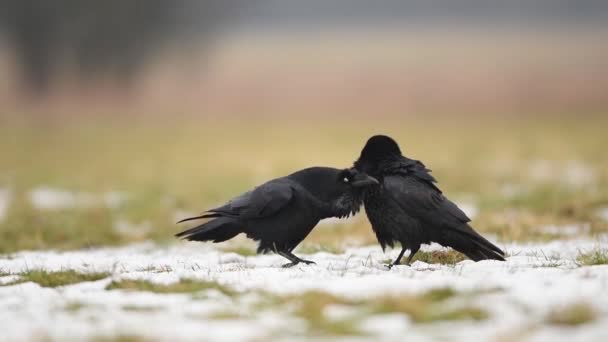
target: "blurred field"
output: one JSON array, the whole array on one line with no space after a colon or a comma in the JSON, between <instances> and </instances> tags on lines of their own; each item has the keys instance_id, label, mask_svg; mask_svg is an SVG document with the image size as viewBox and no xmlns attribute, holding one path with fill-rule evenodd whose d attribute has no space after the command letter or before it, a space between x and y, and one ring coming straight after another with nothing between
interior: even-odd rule
<instances>
[{"instance_id":1,"label":"blurred field","mask_svg":"<svg viewBox=\"0 0 608 342\"><path fill-rule=\"evenodd\" d=\"M184 119L172 122L168 119L138 120L99 120L36 123L16 120L0 124L0 188L9 194L8 206L0 225L0 253L7 253L24 249L73 249L148 240L173 241L173 234L186 227L173 224L188 214L199 212L267 180L313 165L348 167L355 160L368 137L378 133L389 134L399 141L405 154L425 162L432 170L445 193L457 202L471 205L478 212L473 224L480 231L493 234L501 241L561 238L560 227L579 227L583 233L591 234L608 230L608 225L597 212L608 207L608 155L605 151L608 140L605 135L608 119L603 115L552 119L464 118L361 119L342 115L306 121L297 119L204 120ZM318 227L300 248L307 252L341 249L346 244L372 245L376 241L363 214L347 224L331 224ZM76 202L57 208L37 209L32 202L33 193L39 190L72 194ZM254 243L238 241L226 246L246 252L254 249ZM121 199L113 202L91 199L114 193Z\"/></svg>"}]
</instances>

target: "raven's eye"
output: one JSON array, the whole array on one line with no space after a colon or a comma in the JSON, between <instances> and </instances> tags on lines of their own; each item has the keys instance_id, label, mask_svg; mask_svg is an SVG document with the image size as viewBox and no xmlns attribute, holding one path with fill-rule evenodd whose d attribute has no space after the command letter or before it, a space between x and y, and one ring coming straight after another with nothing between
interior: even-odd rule
<instances>
[{"instance_id":1,"label":"raven's eye","mask_svg":"<svg viewBox=\"0 0 608 342\"><path fill-rule=\"evenodd\" d=\"M345 183L349 183L350 181L348 177L344 177L343 180Z\"/></svg>"}]
</instances>

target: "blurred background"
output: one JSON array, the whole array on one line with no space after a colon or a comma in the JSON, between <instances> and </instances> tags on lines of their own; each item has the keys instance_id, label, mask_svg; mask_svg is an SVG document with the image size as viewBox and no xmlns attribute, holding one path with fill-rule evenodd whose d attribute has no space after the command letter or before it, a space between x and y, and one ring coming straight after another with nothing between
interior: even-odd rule
<instances>
[{"instance_id":1,"label":"blurred background","mask_svg":"<svg viewBox=\"0 0 608 342\"><path fill-rule=\"evenodd\" d=\"M258 183L311 165L350 166L369 136L380 133L395 137L407 156L424 161L433 171L443 190L469 211L478 229L503 241L562 238L564 226L589 234L608 230L608 162L606 129L608 102L608 2L590 0L539 0L517 1L445 0L364 1L356 0L226 0L72 1L0 0L0 253L43 248L71 249L149 240L170 241L179 228L173 222L228 199ZM336 250L347 244L372 244L375 240L363 215L347 225L332 223L315 231L302 248Z\"/></svg>"}]
</instances>

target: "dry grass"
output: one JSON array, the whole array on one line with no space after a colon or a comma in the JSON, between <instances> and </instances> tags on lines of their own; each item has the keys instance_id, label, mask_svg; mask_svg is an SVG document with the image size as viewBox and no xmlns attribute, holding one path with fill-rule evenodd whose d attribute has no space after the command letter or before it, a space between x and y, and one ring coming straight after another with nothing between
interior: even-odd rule
<instances>
[{"instance_id":1,"label":"dry grass","mask_svg":"<svg viewBox=\"0 0 608 342\"><path fill-rule=\"evenodd\" d=\"M294 315L307 321L309 332L324 335L359 335L364 333L357 328L362 320L378 314L397 313L402 313L416 323L424 323L440 321L481 320L487 319L488 315L485 311L467 304L467 299L478 294L466 293L459 293L449 288L440 288L418 295L401 295L397 296L389 295L383 296L369 300L357 300L344 298L324 292L316 291L311 291L296 295L281 297L271 297L267 305L285 307ZM352 314L339 318L328 316L327 309L335 305L351 309ZM450 300L459 298L457 305Z\"/></svg>"},{"instance_id":2,"label":"dry grass","mask_svg":"<svg viewBox=\"0 0 608 342\"><path fill-rule=\"evenodd\" d=\"M554 325L575 326L588 323L596 319L597 315L596 311L594 310L592 306L586 303L575 303L577 304L572 304L565 307L553 310L547 317L547 322Z\"/></svg>"},{"instance_id":3,"label":"dry grass","mask_svg":"<svg viewBox=\"0 0 608 342\"><path fill-rule=\"evenodd\" d=\"M3 285L5 286L28 282L34 282L43 287L56 287L74 284L84 282L101 280L110 276L110 273L80 273L72 270L53 272L42 270L33 270L19 274L20 278L15 281Z\"/></svg>"},{"instance_id":4,"label":"dry grass","mask_svg":"<svg viewBox=\"0 0 608 342\"><path fill-rule=\"evenodd\" d=\"M540 225L588 222L592 234L608 231L608 223L595 216L596 209L608 206L608 194L595 190L608 186L608 175L599 171L608 169L608 158L604 152L606 119L591 117L587 120L558 119L550 121L489 119L456 121L452 119L420 121L416 119L350 120L325 119L323 123L283 120L206 120L174 122L104 121L66 124L48 123L44 125L10 123L0 126L0 187L9 187L13 195L5 219L0 224L0 254L26 249L67 249L120 244L144 240L173 241L173 234L190 225L175 225L178 212L199 212L239 194L264 181L313 165L350 166L368 137L376 133L386 133L396 138L407 155L422 160L431 168L445 193L452 199L473 198L481 214L472 222L477 231L495 233L502 240L555 239L534 229ZM29 201L29 190L39 186L49 186L71 191L97 193L116 190L130 194L128 200L117 208L108 208L102 205L85 208L69 208L55 211L35 209ZM347 245L363 245L377 243L362 212L360 219L348 224L314 229L301 248L305 251L340 251ZM573 160L593 174L587 183L569 186L567 181ZM148 224L150 229L140 234L124 234L115 228L118 220ZM535 164L549 165L540 177Z\"/></svg>"},{"instance_id":5,"label":"dry grass","mask_svg":"<svg viewBox=\"0 0 608 342\"><path fill-rule=\"evenodd\" d=\"M234 294L234 291L226 287L215 282L204 281L188 279L182 279L178 282L167 284L159 284L143 280L126 280L114 281L105 288L108 290L113 290L117 289L133 291L141 291L159 293L195 293L206 290L214 289L228 295Z\"/></svg>"},{"instance_id":6,"label":"dry grass","mask_svg":"<svg viewBox=\"0 0 608 342\"><path fill-rule=\"evenodd\" d=\"M441 264L454 265L459 262L468 259L463 254L451 249L443 251L436 251L428 252L420 251L413 257L413 262L420 261L431 264Z\"/></svg>"},{"instance_id":7,"label":"dry grass","mask_svg":"<svg viewBox=\"0 0 608 342\"><path fill-rule=\"evenodd\" d=\"M586 253L580 252L576 259L579 264L584 265L604 265L608 264L608 250L604 249L596 249Z\"/></svg>"}]
</instances>

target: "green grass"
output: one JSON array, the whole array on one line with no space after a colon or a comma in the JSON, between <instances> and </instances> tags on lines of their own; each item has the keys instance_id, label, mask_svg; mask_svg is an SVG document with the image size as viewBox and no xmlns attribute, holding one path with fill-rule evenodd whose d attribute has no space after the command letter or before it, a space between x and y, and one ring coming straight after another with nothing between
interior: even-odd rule
<instances>
[{"instance_id":1,"label":"green grass","mask_svg":"<svg viewBox=\"0 0 608 342\"><path fill-rule=\"evenodd\" d=\"M562 308L556 309L550 312L546 319L548 323L555 325L568 326L576 326L588 323L594 321L597 317L597 313L588 303L575 303Z\"/></svg>"},{"instance_id":2,"label":"green grass","mask_svg":"<svg viewBox=\"0 0 608 342\"><path fill-rule=\"evenodd\" d=\"M320 291L310 291L299 294L279 297L267 294L266 303L260 307L257 311L278 306L287 309L292 314L307 321L309 333L320 335L350 336L365 334L358 328L361 321L374 315L385 314L401 313L409 317L414 323L426 323L440 321L483 320L488 318L488 312L468 304L469 299L488 292L464 293L457 292L450 288L440 288L418 295L386 295L367 300L360 300L345 298ZM327 317L327 309L334 305L343 306L352 309L352 314L345 317L337 318Z\"/></svg>"},{"instance_id":3,"label":"green grass","mask_svg":"<svg viewBox=\"0 0 608 342\"><path fill-rule=\"evenodd\" d=\"M539 120L464 119L458 122L451 119L436 120L388 119L325 120L323 125L302 121L274 119L271 125L265 120L188 120L171 123L158 121L140 122L135 120L55 123L41 125L5 122L0 127L0 187L10 187L12 196L6 219L0 223L0 254L27 249L72 249L121 244L145 240L176 241L172 235L192 225L175 223L177 211L197 213L241 193L262 182L313 165L344 167L351 165L368 137L376 133L386 133L396 138L407 155L424 161L431 169L448 197L457 199L464 193L479 206L479 216L471 223L479 232L496 234L500 240L542 240L558 238L538 232L537 227L547 224L589 223L591 234L608 232L608 224L595 215L596 209L608 206L608 193L596 190L608 187L608 160L603 129L608 121L598 116L582 120L557 119ZM116 209L103 206L47 211L33 208L29 200L29 191L39 186L48 186L72 191L99 194L109 191L120 191L129 194L128 200ZM305 251L340 251L347 245L376 244L375 237L366 220L362 219L349 224L314 229L301 248ZM579 187L567 185L565 171L573 159L592 169L595 179ZM114 228L118 220L150 225L150 229L140 234L122 234ZM550 169L546 179L536 179L530 175L530 167L539 160L548 161ZM504 187L522 188L510 194L505 194ZM251 251L240 250L245 255Z\"/></svg>"},{"instance_id":4,"label":"green grass","mask_svg":"<svg viewBox=\"0 0 608 342\"><path fill-rule=\"evenodd\" d=\"M320 291L310 291L302 294L282 298L276 305L293 307L293 314L307 321L309 332L319 335L358 335L362 333L356 328L356 321L348 319L333 320L326 317L324 310L329 306L338 304L343 305L350 304L351 302L336 296Z\"/></svg>"},{"instance_id":5,"label":"green grass","mask_svg":"<svg viewBox=\"0 0 608 342\"><path fill-rule=\"evenodd\" d=\"M580 252L576 259L577 262L582 265L604 265L608 264L608 250L604 249L596 249L592 251L584 253Z\"/></svg>"},{"instance_id":6,"label":"green grass","mask_svg":"<svg viewBox=\"0 0 608 342\"><path fill-rule=\"evenodd\" d=\"M121 309L125 311L138 312L151 312L158 311L162 309L161 307L148 306L132 305L123 305Z\"/></svg>"},{"instance_id":7,"label":"green grass","mask_svg":"<svg viewBox=\"0 0 608 342\"><path fill-rule=\"evenodd\" d=\"M117 289L135 291L143 291L163 294L172 293L195 293L206 290L213 289L218 290L227 295L233 295L234 291L216 282L204 281L188 279L181 279L180 281L170 284L159 284L143 280L126 280L114 281L105 288L108 290L113 290Z\"/></svg>"},{"instance_id":8,"label":"green grass","mask_svg":"<svg viewBox=\"0 0 608 342\"><path fill-rule=\"evenodd\" d=\"M77 312L87 307L88 305L84 303L76 301L73 301L68 303L64 306L64 310L70 312Z\"/></svg>"},{"instance_id":9,"label":"green grass","mask_svg":"<svg viewBox=\"0 0 608 342\"><path fill-rule=\"evenodd\" d=\"M466 294L459 294L449 288L433 290L425 294L417 296L387 296L374 301L372 305L373 312L378 313L404 313L413 321L417 323L424 323L440 321L474 320L479 321L488 318L488 313L484 310L480 309L476 307L467 305L455 307L444 305L447 301L457 296L462 296Z\"/></svg>"},{"instance_id":10,"label":"green grass","mask_svg":"<svg viewBox=\"0 0 608 342\"><path fill-rule=\"evenodd\" d=\"M13 282L3 285L5 286L28 282L34 282L43 287L56 287L74 284L84 282L101 280L110 276L110 273L82 273L71 270L53 272L42 270L32 270L30 271L18 274L20 278Z\"/></svg>"}]
</instances>

